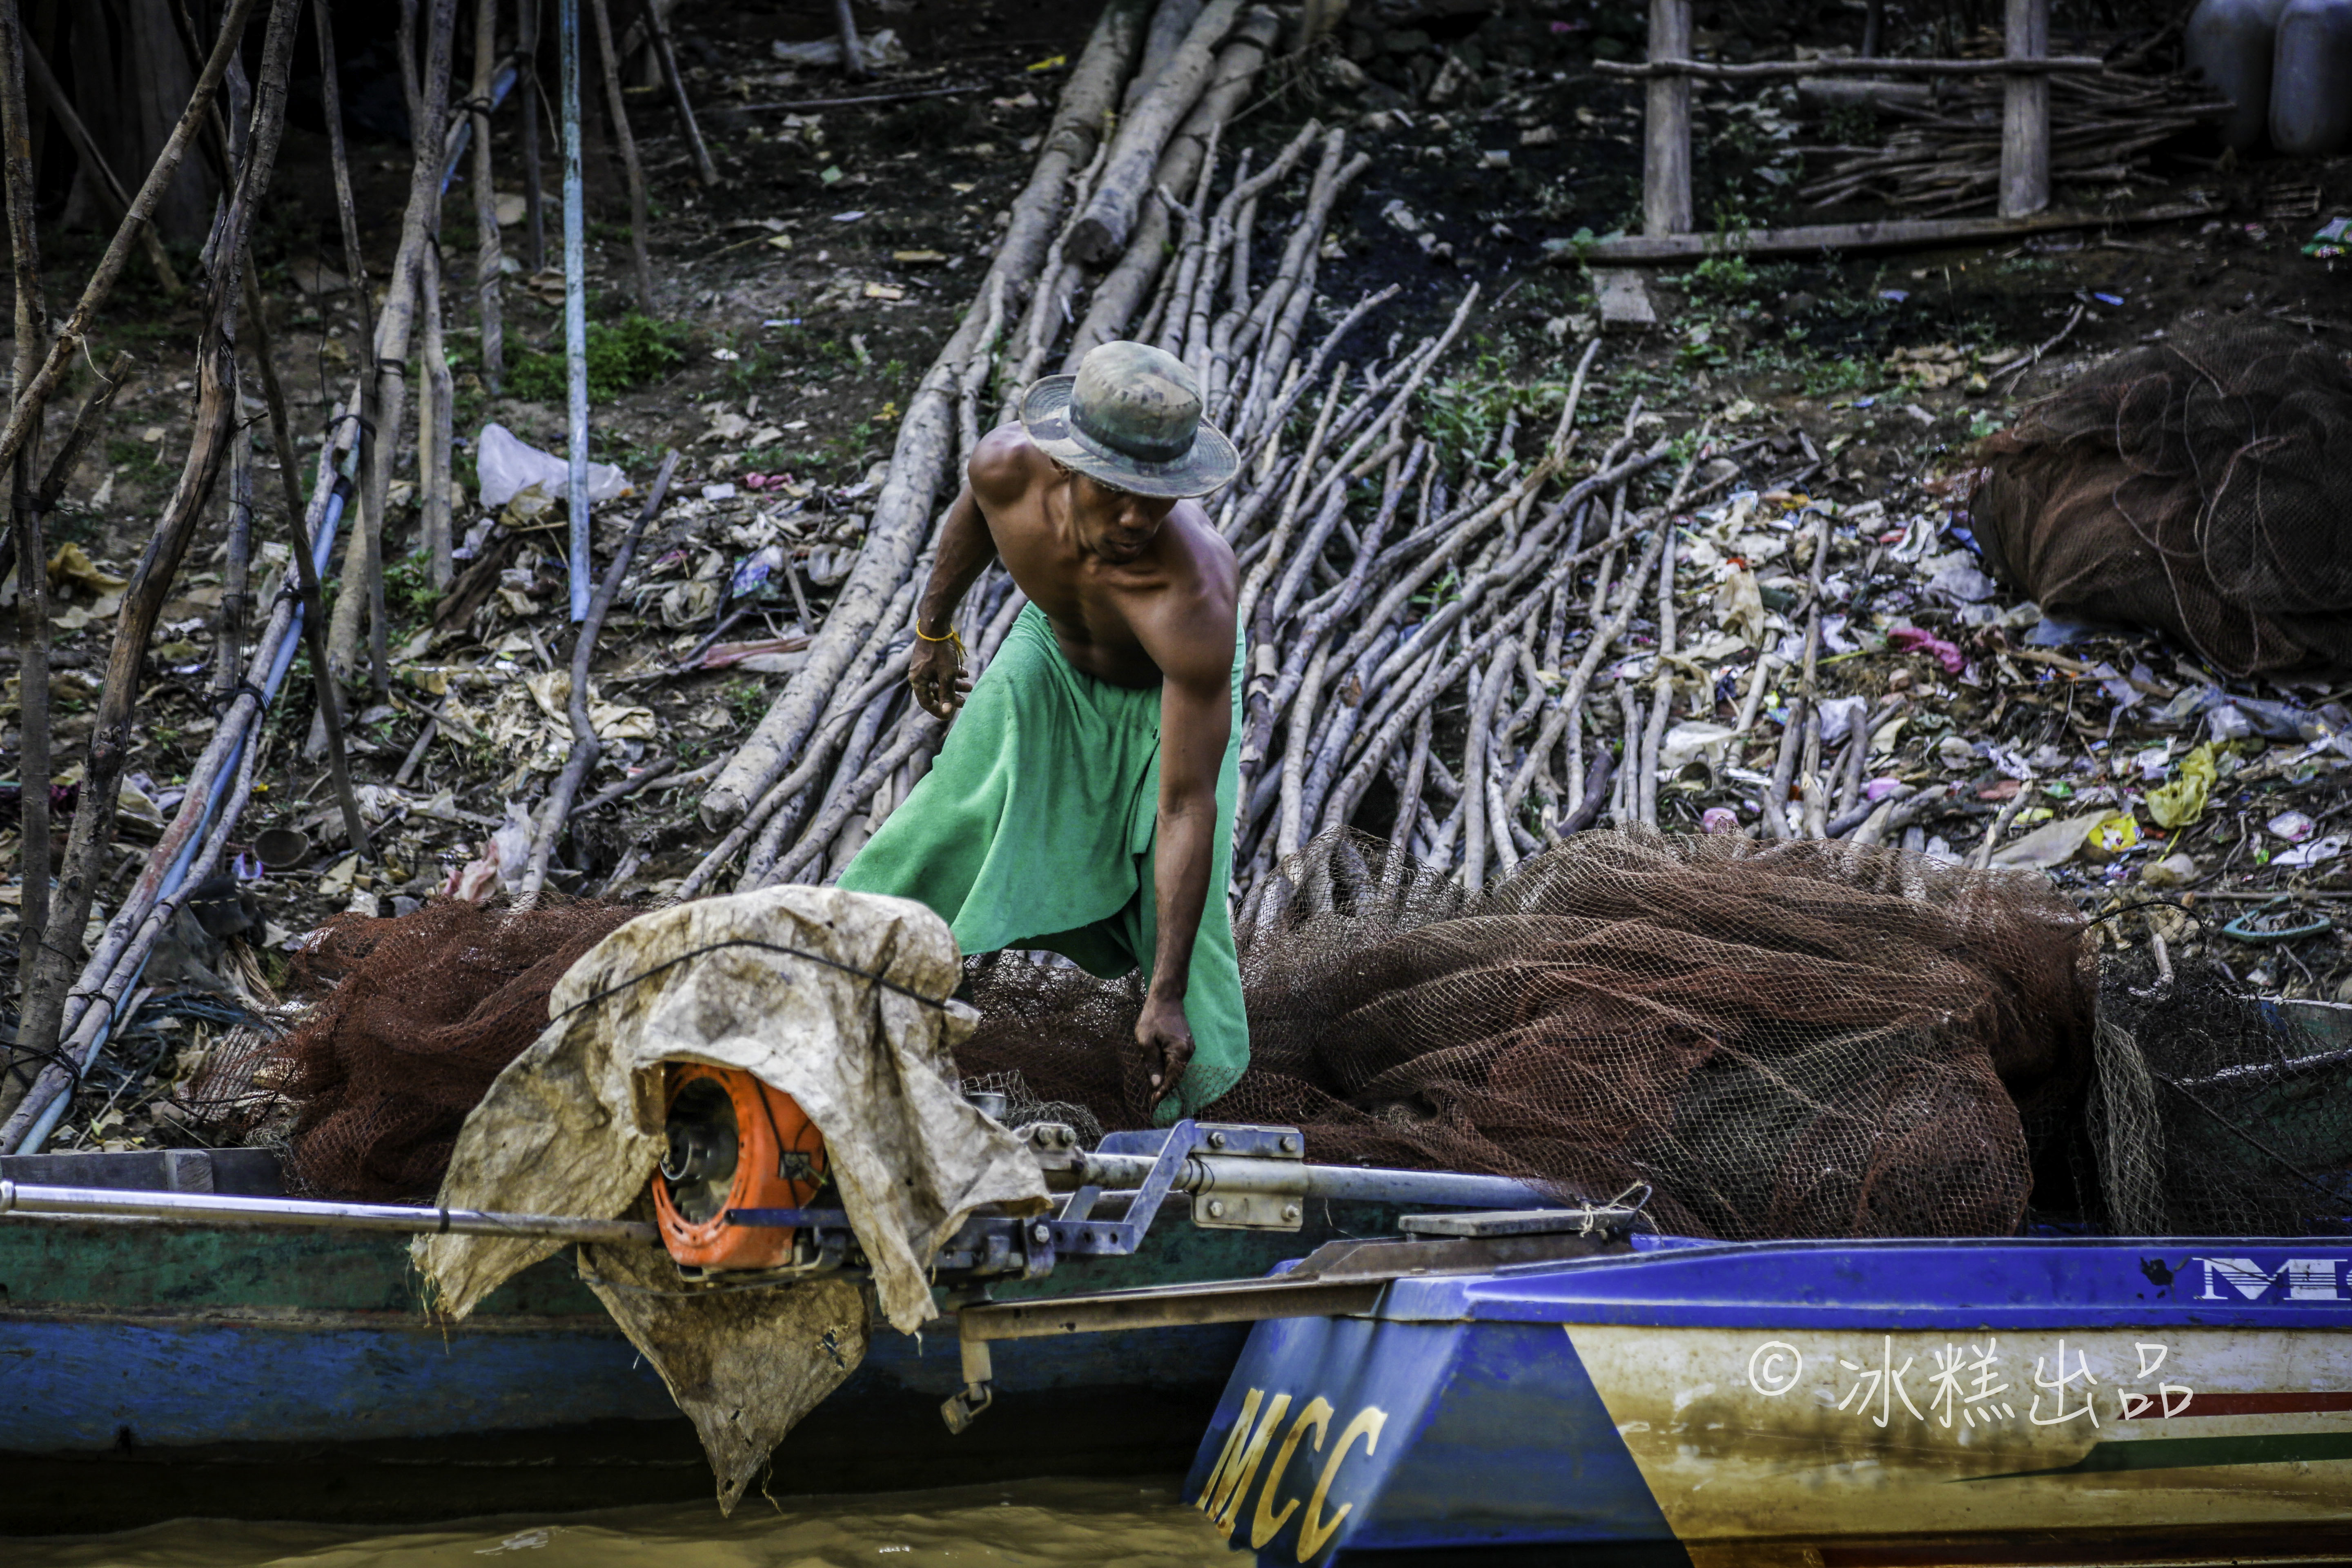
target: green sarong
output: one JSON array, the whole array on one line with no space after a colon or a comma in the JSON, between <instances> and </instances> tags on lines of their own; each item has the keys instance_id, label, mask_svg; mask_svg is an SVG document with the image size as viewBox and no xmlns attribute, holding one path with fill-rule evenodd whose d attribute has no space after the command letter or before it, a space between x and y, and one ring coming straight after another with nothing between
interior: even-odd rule
<instances>
[{"instance_id":1,"label":"green sarong","mask_svg":"<svg viewBox=\"0 0 2352 1568\"><path fill-rule=\"evenodd\" d=\"M1062 653L1047 618L1034 605L1024 607L996 657L974 684L933 765L841 875L842 888L914 898L946 920L965 955L1018 947L1052 950L1106 979L1141 968L1148 983L1156 938L1154 854L1160 782L1160 690L1116 687L1075 669ZM1237 637L1232 681L1233 729L1218 773L1213 863L1183 1006L1197 1048L1177 1092L1160 1102L1158 1121L1195 1114L1230 1089L1248 1063L1247 1026L1227 899L1240 748L1244 654Z\"/></svg>"}]
</instances>

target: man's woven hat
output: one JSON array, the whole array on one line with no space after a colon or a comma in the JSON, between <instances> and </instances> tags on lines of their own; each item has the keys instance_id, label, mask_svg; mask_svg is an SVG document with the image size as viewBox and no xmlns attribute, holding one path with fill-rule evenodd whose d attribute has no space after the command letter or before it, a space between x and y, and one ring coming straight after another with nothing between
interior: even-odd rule
<instances>
[{"instance_id":1,"label":"man's woven hat","mask_svg":"<svg viewBox=\"0 0 2352 1568\"><path fill-rule=\"evenodd\" d=\"M1046 377L1033 384L1024 395L1020 418L1034 444L1064 465L1122 491L1155 497L1194 497L1209 493L1233 479L1241 463L1230 439L1202 421L1202 399L1193 374L1180 359L1150 345L1123 341L1100 344L1085 356L1076 374Z\"/></svg>"}]
</instances>

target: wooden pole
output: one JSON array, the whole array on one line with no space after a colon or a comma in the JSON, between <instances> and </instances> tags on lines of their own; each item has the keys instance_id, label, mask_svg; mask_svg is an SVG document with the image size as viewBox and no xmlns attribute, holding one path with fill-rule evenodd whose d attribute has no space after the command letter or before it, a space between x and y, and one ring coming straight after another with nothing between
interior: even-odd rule
<instances>
[{"instance_id":1,"label":"wooden pole","mask_svg":"<svg viewBox=\"0 0 2352 1568\"><path fill-rule=\"evenodd\" d=\"M27 37L25 41L24 64L33 89L47 101L47 110L58 119L82 165L118 221L131 210L131 198L54 77L39 49ZM184 292L152 222L140 224L140 243L167 297L176 300Z\"/></svg>"},{"instance_id":2,"label":"wooden pole","mask_svg":"<svg viewBox=\"0 0 2352 1568\"><path fill-rule=\"evenodd\" d=\"M2005 85L1999 216L2021 218L2044 210L2051 201L2050 173L2049 78L2044 74L2011 75ZM2012 60L2039 60L2048 54L2049 0L2006 0L2006 57Z\"/></svg>"},{"instance_id":3,"label":"wooden pole","mask_svg":"<svg viewBox=\"0 0 2352 1568\"><path fill-rule=\"evenodd\" d=\"M845 76L852 80L865 80L868 74L862 55L857 33L849 0L834 0L837 33L843 55L843 68Z\"/></svg>"},{"instance_id":4,"label":"wooden pole","mask_svg":"<svg viewBox=\"0 0 2352 1568\"><path fill-rule=\"evenodd\" d=\"M423 319L417 381L418 400L417 465L420 542L427 552L429 579L435 589L446 592L454 579L452 475L454 388L446 359L441 262L437 248L427 246L419 268L420 307Z\"/></svg>"},{"instance_id":5,"label":"wooden pole","mask_svg":"<svg viewBox=\"0 0 2352 1568\"><path fill-rule=\"evenodd\" d=\"M638 310L650 317L655 310L647 243L648 199L642 165L627 115L620 72L620 60L606 0L589 0L597 37L602 77L613 134L623 163L631 213L630 234L634 282Z\"/></svg>"},{"instance_id":6,"label":"wooden pole","mask_svg":"<svg viewBox=\"0 0 2352 1568\"><path fill-rule=\"evenodd\" d=\"M672 98L701 184L708 189L716 189L723 183L701 132L677 65L671 37L657 0L646 0L645 15L657 67Z\"/></svg>"},{"instance_id":7,"label":"wooden pole","mask_svg":"<svg viewBox=\"0 0 2352 1568\"><path fill-rule=\"evenodd\" d=\"M40 509L32 491L40 433L37 424L16 454L9 481L10 508L16 547L21 636L19 697L19 782L24 876L20 899L19 952L37 953L47 922L50 876L48 653L47 555ZM47 333L47 312L39 269L30 118L24 71L31 51L15 0L0 6L0 139L4 139L5 205L13 268L15 345L10 393L20 395L32 381ZM28 1000L33 965L19 957L19 978Z\"/></svg>"},{"instance_id":8,"label":"wooden pole","mask_svg":"<svg viewBox=\"0 0 2352 1568\"><path fill-rule=\"evenodd\" d=\"M495 188L489 107L496 52L497 0L476 0L474 45L475 67L471 90L472 153L477 241L475 282L480 334L480 362L484 384L494 395L501 390L504 366L501 300L503 256ZM527 74L527 63L518 73Z\"/></svg>"},{"instance_id":9,"label":"wooden pole","mask_svg":"<svg viewBox=\"0 0 2352 1568\"><path fill-rule=\"evenodd\" d=\"M532 899L543 886L554 845L570 817L572 803L601 754L601 743L593 727L590 707L591 668L596 638L630 565L642 535L661 507L679 457L674 448L667 452L635 520L614 555L588 612L576 632L571 662L568 714L573 739L566 763L546 799L519 890L522 899Z\"/></svg>"},{"instance_id":10,"label":"wooden pole","mask_svg":"<svg viewBox=\"0 0 2352 1568\"><path fill-rule=\"evenodd\" d=\"M545 268L544 202L541 171L540 126L541 98L537 73L540 47L539 22L541 0L519 0L518 12L520 84L520 153L526 205L527 262L533 274Z\"/></svg>"},{"instance_id":11,"label":"wooden pole","mask_svg":"<svg viewBox=\"0 0 2352 1568\"><path fill-rule=\"evenodd\" d=\"M373 314L347 153L330 0L314 0L313 16L322 73L322 100L347 275L356 309L362 371L372 386L375 371ZM292 483L291 452L282 452L281 465Z\"/></svg>"},{"instance_id":12,"label":"wooden pole","mask_svg":"<svg viewBox=\"0 0 2352 1568\"><path fill-rule=\"evenodd\" d=\"M1647 86L1643 180L1643 232L1655 237L1688 233L1695 226L1691 176L1691 84L1686 76L1652 78ZM1687 59L1692 46L1691 0L1651 0L1647 55L1650 61Z\"/></svg>"}]
</instances>

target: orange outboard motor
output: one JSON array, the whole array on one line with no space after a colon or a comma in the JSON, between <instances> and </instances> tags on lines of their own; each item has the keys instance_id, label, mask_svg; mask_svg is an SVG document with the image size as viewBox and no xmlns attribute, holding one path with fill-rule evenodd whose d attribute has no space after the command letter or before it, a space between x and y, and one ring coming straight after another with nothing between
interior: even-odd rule
<instances>
[{"instance_id":1,"label":"orange outboard motor","mask_svg":"<svg viewBox=\"0 0 2352 1568\"><path fill-rule=\"evenodd\" d=\"M668 1150L652 1185L657 1221L667 1249L679 1267L711 1270L766 1269L790 1262L794 1232L790 1228L735 1226L726 1219L730 1208L802 1208L813 1198L824 1180L826 1161L822 1135L792 1098L745 1071L699 1063L672 1063L667 1069L666 1111Z\"/></svg>"}]
</instances>

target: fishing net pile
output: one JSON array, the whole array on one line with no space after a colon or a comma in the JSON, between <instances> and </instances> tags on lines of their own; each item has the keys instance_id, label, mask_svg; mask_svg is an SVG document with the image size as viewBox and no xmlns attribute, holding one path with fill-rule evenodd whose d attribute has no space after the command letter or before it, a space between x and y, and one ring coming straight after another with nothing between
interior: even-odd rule
<instances>
[{"instance_id":1,"label":"fishing net pile","mask_svg":"<svg viewBox=\"0 0 2352 1568\"><path fill-rule=\"evenodd\" d=\"M298 957L296 984L323 995L315 1012L282 1046L294 1066L288 1092L299 1110L291 1140L291 1173L308 1191L372 1201L406 1200L429 1195L438 1187L461 1126L499 1073L548 1023L547 997L559 978L605 934L640 911L628 906L584 901L520 907L441 898L398 920L345 914L330 921Z\"/></svg>"},{"instance_id":2,"label":"fishing net pile","mask_svg":"<svg viewBox=\"0 0 2352 1568\"><path fill-rule=\"evenodd\" d=\"M2352 1032L2341 1024L2351 1010L2326 1004L2283 1004L2254 994L2212 962L2159 963L2145 950L2105 961L2095 1086L2074 1163L2097 1175L2083 1206L2102 1230L2128 1235L2284 1236L2352 1234Z\"/></svg>"},{"instance_id":3,"label":"fishing net pile","mask_svg":"<svg viewBox=\"0 0 2352 1568\"><path fill-rule=\"evenodd\" d=\"M1204 1119L1299 1126L1314 1160L1511 1175L1572 1200L1649 1188L1648 1217L1668 1233L1720 1237L2011 1235L2037 1223L2137 1235L2298 1235L2343 1229L2352 1208L2352 1054L2189 953L2152 971L2144 948L2102 957L2092 921L2038 874L1973 871L1882 846L1602 832L1578 835L1477 893L1382 842L1344 830L1310 842L1239 940L1252 1031L1252 1068ZM595 903L519 909L443 900L398 921L338 920L305 956L310 979L334 986L292 1040L295 1172L310 1190L368 1199L418 1198L436 1189L463 1117L546 1022L548 993L576 959L634 911ZM1002 1095L1005 1122L1069 1121L1089 1145L1105 1131L1149 1126L1147 1066L1132 1037L1142 986L1011 952L967 961L968 992L983 1016L955 1054L968 1089Z\"/></svg>"},{"instance_id":4,"label":"fishing net pile","mask_svg":"<svg viewBox=\"0 0 2352 1568\"><path fill-rule=\"evenodd\" d=\"M2225 674L2352 671L2352 531L2341 527L2342 495L2352 483L2352 370L2334 350L2284 324L2238 318L2182 325L2166 341L2126 352L2097 365L1983 445L1984 472L1971 502L1973 527L1991 568L2057 616L2151 626L2174 636Z\"/></svg>"},{"instance_id":5,"label":"fishing net pile","mask_svg":"<svg viewBox=\"0 0 2352 1568\"><path fill-rule=\"evenodd\" d=\"M2080 913L2040 877L1968 871L1876 846L1605 833L1580 834L1476 895L1379 841L1343 832L1313 842L1291 867L1288 889L1241 937L1252 1032L1251 1070L1207 1113L1214 1119L1299 1125L1318 1161L1467 1170L1522 1177L1567 1196L1605 1197L1646 1184L1651 1215L1666 1231L1724 1237L2006 1234L2017 1229L2034 1184L2033 1146L2078 1102L2091 1069L2096 978ZM984 1022L958 1052L965 1070L1020 1074L1036 1097L1087 1104L1106 1127L1141 1125L1144 1086L1131 1037L1139 989L1009 956L980 967L975 988Z\"/></svg>"}]
</instances>

